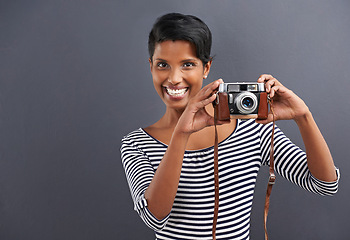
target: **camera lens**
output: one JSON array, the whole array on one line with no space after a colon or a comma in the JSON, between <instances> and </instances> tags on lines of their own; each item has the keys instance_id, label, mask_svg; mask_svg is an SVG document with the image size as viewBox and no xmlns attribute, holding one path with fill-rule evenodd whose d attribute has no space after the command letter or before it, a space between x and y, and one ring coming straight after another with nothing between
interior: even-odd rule
<instances>
[{"instance_id":1,"label":"camera lens","mask_svg":"<svg viewBox=\"0 0 350 240\"><path fill-rule=\"evenodd\" d=\"M235 104L237 108L241 114L253 114L254 112L257 108L258 104L258 100L256 95L250 92L246 92L248 91L244 92L239 93L235 99Z\"/></svg>"},{"instance_id":2,"label":"camera lens","mask_svg":"<svg viewBox=\"0 0 350 240\"><path fill-rule=\"evenodd\" d=\"M252 108L254 104L253 99L250 97L246 97L242 99L242 103L243 107L247 108L248 109Z\"/></svg>"}]
</instances>

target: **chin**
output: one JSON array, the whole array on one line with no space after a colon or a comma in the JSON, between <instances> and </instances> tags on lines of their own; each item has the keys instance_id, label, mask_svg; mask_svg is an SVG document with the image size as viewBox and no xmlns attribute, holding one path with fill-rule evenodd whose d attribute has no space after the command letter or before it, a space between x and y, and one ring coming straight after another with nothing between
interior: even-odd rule
<instances>
[{"instance_id":1,"label":"chin","mask_svg":"<svg viewBox=\"0 0 350 240\"><path fill-rule=\"evenodd\" d=\"M186 107L188 102L181 101L181 103L179 102L175 103L173 102L169 103L168 101L166 102L165 102L167 109L173 109L179 111L183 111Z\"/></svg>"}]
</instances>

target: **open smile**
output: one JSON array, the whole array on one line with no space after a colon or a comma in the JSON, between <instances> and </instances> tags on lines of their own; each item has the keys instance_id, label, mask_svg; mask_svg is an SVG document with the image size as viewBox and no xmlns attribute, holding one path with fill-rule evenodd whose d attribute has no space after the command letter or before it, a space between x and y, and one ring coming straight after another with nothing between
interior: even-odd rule
<instances>
[{"instance_id":1,"label":"open smile","mask_svg":"<svg viewBox=\"0 0 350 240\"><path fill-rule=\"evenodd\" d=\"M189 88L188 87L182 88L175 88L177 89L170 88L165 86L164 88L167 94L171 96L172 97L180 98L185 95Z\"/></svg>"}]
</instances>

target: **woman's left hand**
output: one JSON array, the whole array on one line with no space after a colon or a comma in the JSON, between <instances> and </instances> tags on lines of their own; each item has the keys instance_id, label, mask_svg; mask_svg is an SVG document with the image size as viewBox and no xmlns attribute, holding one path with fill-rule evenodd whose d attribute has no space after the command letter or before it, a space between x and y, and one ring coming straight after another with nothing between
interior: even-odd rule
<instances>
[{"instance_id":1,"label":"woman's left hand","mask_svg":"<svg viewBox=\"0 0 350 240\"><path fill-rule=\"evenodd\" d=\"M258 82L265 83L266 92L269 93L270 98L273 99L273 109L275 117L275 120L286 120L293 119L296 121L300 118L304 117L309 111L308 107L301 98L300 98L290 90L285 87L275 78L272 75L264 74L259 77ZM268 123L273 121L273 116L271 111L270 111L266 120L257 120L258 123L264 123L262 124Z\"/></svg>"}]
</instances>

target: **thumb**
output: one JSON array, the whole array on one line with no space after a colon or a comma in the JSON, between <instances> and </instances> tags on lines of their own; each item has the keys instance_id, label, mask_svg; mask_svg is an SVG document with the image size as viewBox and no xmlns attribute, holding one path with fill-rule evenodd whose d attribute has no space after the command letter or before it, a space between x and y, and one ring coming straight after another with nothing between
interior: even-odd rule
<instances>
[{"instance_id":1,"label":"thumb","mask_svg":"<svg viewBox=\"0 0 350 240\"><path fill-rule=\"evenodd\" d=\"M267 119L256 119L256 123L263 124L267 124L271 122L273 122L273 113L270 111L268 115Z\"/></svg>"}]
</instances>

